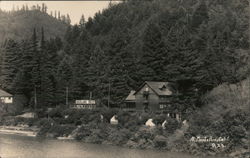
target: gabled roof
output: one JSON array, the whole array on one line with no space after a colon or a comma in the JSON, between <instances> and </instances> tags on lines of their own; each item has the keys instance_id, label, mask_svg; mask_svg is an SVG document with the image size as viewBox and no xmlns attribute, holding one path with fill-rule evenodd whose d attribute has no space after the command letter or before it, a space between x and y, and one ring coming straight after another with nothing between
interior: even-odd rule
<instances>
[{"instance_id":1,"label":"gabled roof","mask_svg":"<svg viewBox=\"0 0 250 158\"><path fill-rule=\"evenodd\" d=\"M0 90L0 97L12 97L13 95L1 89Z\"/></svg>"},{"instance_id":2,"label":"gabled roof","mask_svg":"<svg viewBox=\"0 0 250 158\"><path fill-rule=\"evenodd\" d=\"M135 101L135 94L134 96L135 92L134 90L131 90L130 93L125 100L126 101Z\"/></svg>"},{"instance_id":3,"label":"gabled roof","mask_svg":"<svg viewBox=\"0 0 250 158\"><path fill-rule=\"evenodd\" d=\"M170 83L168 82L159 82L151 81L147 81L145 82L144 83L144 84L140 86L138 90L133 94L135 94L139 91L140 91L141 88L144 87L145 83L146 84L158 95L161 96L165 96L172 95L173 92L170 89Z\"/></svg>"}]
</instances>

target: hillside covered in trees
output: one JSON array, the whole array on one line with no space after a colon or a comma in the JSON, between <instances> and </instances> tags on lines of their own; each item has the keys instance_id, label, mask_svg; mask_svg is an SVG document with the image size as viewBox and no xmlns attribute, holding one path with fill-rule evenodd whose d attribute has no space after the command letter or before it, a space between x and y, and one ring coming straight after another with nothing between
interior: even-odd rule
<instances>
[{"instance_id":1,"label":"hillside covered in trees","mask_svg":"<svg viewBox=\"0 0 250 158\"><path fill-rule=\"evenodd\" d=\"M0 11L0 44L4 42L5 39L11 38L16 40L20 40L31 37L33 28L39 28L44 27L46 31L45 34L46 38L55 37L63 37L64 34L68 25L70 24L70 20L69 15L65 16L66 15L61 15L60 16L60 12L54 12L53 15L47 13L47 7L44 3L42 6L36 5L38 6L33 6L29 8L27 5L19 8L15 8L15 10L9 11Z\"/></svg>"},{"instance_id":2,"label":"hillside covered in trees","mask_svg":"<svg viewBox=\"0 0 250 158\"><path fill-rule=\"evenodd\" d=\"M67 27L64 38L50 38L48 32L61 33L59 26L63 29L66 24L59 21L53 21L57 27L53 27L50 22L53 18L39 11L20 11L10 13L14 15L21 12L25 15L39 12L39 16L48 16L43 28L33 25L27 29L32 30L32 34L20 41L14 36L7 35L14 38L6 40L2 48L3 55L1 65L1 87L12 93L25 94L30 101L27 105L34 106L34 95L36 90L38 106L43 107L54 106L65 102L65 90L68 86L70 100L88 98L91 91L94 98L100 101L103 106L107 105L109 84L111 88L110 95L112 106L120 107L127 94L145 81L171 81L176 83L178 89L183 95L176 104L184 106L184 110L203 104L201 96L215 87L223 83L236 83L246 78L249 74L248 64L249 46L248 40L249 22L249 5L247 0L210 1L200 0L188 0L182 1L170 0L166 1L154 0L152 1L127 1L114 5L98 13L92 18L86 20L82 17L78 25ZM32 23L40 24L33 18ZM1 15L6 14L5 18L9 13L1 13Z\"/></svg>"}]
</instances>

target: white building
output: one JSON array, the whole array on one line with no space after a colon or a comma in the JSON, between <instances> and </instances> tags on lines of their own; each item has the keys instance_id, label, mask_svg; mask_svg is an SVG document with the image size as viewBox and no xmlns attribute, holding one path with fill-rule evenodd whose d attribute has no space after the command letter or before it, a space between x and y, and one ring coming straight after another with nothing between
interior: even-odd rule
<instances>
[{"instance_id":1,"label":"white building","mask_svg":"<svg viewBox=\"0 0 250 158\"><path fill-rule=\"evenodd\" d=\"M6 104L12 104L13 102L13 95L1 89L0 90L0 102Z\"/></svg>"},{"instance_id":2,"label":"white building","mask_svg":"<svg viewBox=\"0 0 250 158\"><path fill-rule=\"evenodd\" d=\"M76 99L75 104L71 105L71 108L80 109L89 109L89 110L97 108L96 107L96 101L94 100L77 100Z\"/></svg>"}]
</instances>

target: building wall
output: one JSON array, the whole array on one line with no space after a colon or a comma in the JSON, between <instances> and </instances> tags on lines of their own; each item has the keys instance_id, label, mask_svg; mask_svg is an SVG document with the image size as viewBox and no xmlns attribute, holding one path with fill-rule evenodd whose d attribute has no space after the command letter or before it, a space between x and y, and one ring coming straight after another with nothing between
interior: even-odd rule
<instances>
[{"instance_id":1,"label":"building wall","mask_svg":"<svg viewBox=\"0 0 250 158\"><path fill-rule=\"evenodd\" d=\"M135 96L136 98L136 109L139 110L144 110L145 104L146 103L148 103L148 109L154 111L159 110L159 97L150 87L149 88L147 84L145 84L144 87L142 87L140 91L137 92ZM144 95L144 90L145 92L147 87L148 89L148 96L147 100L146 97Z\"/></svg>"},{"instance_id":2,"label":"building wall","mask_svg":"<svg viewBox=\"0 0 250 158\"><path fill-rule=\"evenodd\" d=\"M90 104L92 105L88 104L75 104L71 105L71 108L78 109L88 109L93 110L91 109L96 109L96 104Z\"/></svg>"},{"instance_id":3,"label":"building wall","mask_svg":"<svg viewBox=\"0 0 250 158\"><path fill-rule=\"evenodd\" d=\"M0 98L2 103L9 104L13 103L13 97L2 97Z\"/></svg>"}]
</instances>

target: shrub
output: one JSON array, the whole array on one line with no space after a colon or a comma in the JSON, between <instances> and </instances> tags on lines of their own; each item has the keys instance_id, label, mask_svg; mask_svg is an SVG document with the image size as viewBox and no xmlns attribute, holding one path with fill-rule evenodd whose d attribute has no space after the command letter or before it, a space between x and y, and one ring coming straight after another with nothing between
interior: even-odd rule
<instances>
[{"instance_id":1,"label":"shrub","mask_svg":"<svg viewBox=\"0 0 250 158\"><path fill-rule=\"evenodd\" d=\"M117 117L119 124L123 126L128 122L130 121L131 117L131 113L124 111L119 111L117 115Z\"/></svg>"},{"instance_id":2,"label":"shrub","mask_svg":"<svg viewBox=\"0 0 250 158\"><path fill-rule=\"evenodd\" d=\"M156 135L153 141L154 142L154 146L157 148L162 148L166 147L167 143L167 138L161 135Z\"/></svg>"},{"instance_id":3,"label":"shrub","mask_svg":"<svg viewBox=\"0 0 250 158\"><path fill-rule=\"evenodd\" d=\"M63 109L59 107L53 109L48 113L49 117L53 118L58 117L60 118L61 117L62 119L63 115Z\"/></svg>"},{"instance_id":4,"label":"shrub","mask_svg":"<svg viewBox=\"0 0 250 158\"><path fill-rule=\"evenodd\" d=\"M105 123L106 122L110 122L110 120L113 116L118 114L118 110L116 109L103 109L101 112L102 116L103 115Z\"/></svg>"},{"instance_id":5,"label":"shrub","mask_svg":"<svg viewBox=\"0 0 250 158\"><path fill-rule=\"evenodd\" d=\"M145 125L145 124L148 119L153 117L153 115L149 113L143 113L139 114L139 124L141 125Z\"/></svg>"},{"instance_id":6,"label":"shrub","mask_svg":"<svg viewBox=\"0 0 250 158\"><path fill-rule=\"evenodd\" d=\"M41 120L37 122L37 126L41 127L40 128L39 132L38 132L37 136L42 137L46 135L46 132L47 134L49 130L52 125L56 123L51 119L44 119L46 118L42 119Z\"/></svg>"},{"instance_id":7,"label":"shrub","mask_svg":"<svg viewBox=\"0 0 250 158\"><path fill-rule=\"evenodd\" d=\"M38 118L42 118L47 117L47 113L48 114L46 110L47 109L38 109L34 112L36 112Z\"/></svg>"},{"instance_id":8,"label":"shrub","mask_svg":"<svg viewBox=\"0 0 250 158\"><path fill-rule=\"evenodd\" d=\"M153 122L157 125L161 125L167 118L167 116L163 114L159 115L157 115L153 117Z\"/></svg>"},{"instance_id":9,"label":"shrub","mask_svg":"<svg viewBox=\"0 0 250 158\"><path fill-rule=\"evenodd\" d=\"M113 129L112 127L109 133L108 139L111 143L112 141L112 144L119 145L125 144L130 138L132 136L132 132L131 134L130 130L124 128L120 130L117 128L113 127Z\"/></svg>"},{"instance_id":10,"label":"shrub","mask_svg":"<svg viewBox=\"0 0 250 158\"><path fill-rule=\"evenodd\" d=\"M69 125L60 125L54 124L56 125L51 126L47 132L47 133L51 133L56 137L64 136L68 136L75 128L75 126Z\"/></svg>"},{"instance_id":11,"label":"shrub","mask_svg":"<svg viewBox=\"0 0 250 158\"><path fill-rule=\"evenodd\" d=\"M89 126L82 126L76 130L74 136L75 139L77 140L81 140L86 137L91 135L91 130Z\"/></svg>"},{"instance_id":12,"label":"shrub","mask_svg":"<svg viewBox=\"0 0 250 158\"><path fill-rule=\"evenodd\" d=\"M173 118L167 117L166 121L168 122L165 124L166 131L171 134L174 133L175 130L181 127L181 125L177 120Z\"/></svg>"}]
</instances>

